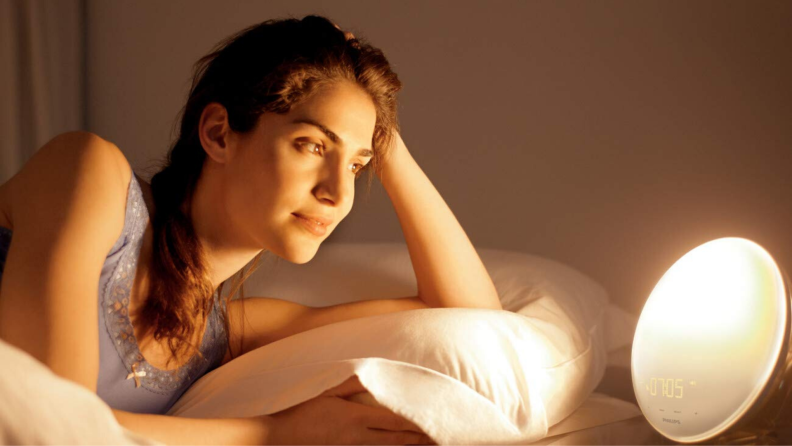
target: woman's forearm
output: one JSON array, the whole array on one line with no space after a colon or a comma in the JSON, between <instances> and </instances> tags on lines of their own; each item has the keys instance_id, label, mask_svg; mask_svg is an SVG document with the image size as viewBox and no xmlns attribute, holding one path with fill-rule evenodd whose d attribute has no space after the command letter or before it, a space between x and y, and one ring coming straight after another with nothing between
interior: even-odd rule
<instances>
[{"instance_id":1,"label":"woman's forearm","mask_svg":"<svg viewBox=\"0 0 792 446\"><path fill-rule=\"evenodd\" d=\"M119 424L136 433L151 439L170 445L184 444L243 445L269 444L273 418L265 416L246 418L202 419L150 414L141 414L112 409Z\"/></svg>"},{"instance_id":2,"label":"woman's forearm","mask_svg":"<svg viewBox=\"0 0 792 446\"><path fill-rule=\"evenodd\" d=\"M397 132L395 146L391 156L385 164L380 179L393 204L404 234L416 276L419 297L431 307L457 307L502 309L495 287L487 271L468 237L448 206L409 152Z\"/></svg>"}]
</instances>

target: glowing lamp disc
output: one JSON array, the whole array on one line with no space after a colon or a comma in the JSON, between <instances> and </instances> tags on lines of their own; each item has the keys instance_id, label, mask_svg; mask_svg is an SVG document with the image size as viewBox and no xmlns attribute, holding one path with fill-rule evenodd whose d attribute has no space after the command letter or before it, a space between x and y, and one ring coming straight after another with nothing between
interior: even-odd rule
<instances>
[{"instance_id":1,"label":"glowing lamp disc","mask_svg":"<svg viewBox=\"0 0 792 446\"><path fill-rule=\"evenodd\" d=\"M722 238L704 244L687 253L670 268L655 287L643 308L635 334L631 360L633 385L639 405L649 423L658 431L671 440L683 443L701 442L723 433L764 400L768 384L783 365L788 347L789 327L789 298L782 273L768 252L754 242L739 238Z\"/></svg>"}]
</instances>

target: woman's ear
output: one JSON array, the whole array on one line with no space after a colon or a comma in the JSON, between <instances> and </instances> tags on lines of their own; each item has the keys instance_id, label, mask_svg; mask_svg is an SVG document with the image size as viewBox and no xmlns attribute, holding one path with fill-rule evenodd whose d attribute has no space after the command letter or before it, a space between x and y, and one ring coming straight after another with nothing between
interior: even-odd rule
<instances>
[{"instance_id":1,"label":"woman's ear","mask_svg":"<svg viewBox=\"0 0 792 446\"><path fill-rule=\"evenodd\" d=\"M229 141L231 131L228 122L228 116L227 111L224 106L215 102L213 102L204 107L199 123L198 133L203 148L207 155L216 162L223 164L227 161Z\"/></svg>"}]
</instances>

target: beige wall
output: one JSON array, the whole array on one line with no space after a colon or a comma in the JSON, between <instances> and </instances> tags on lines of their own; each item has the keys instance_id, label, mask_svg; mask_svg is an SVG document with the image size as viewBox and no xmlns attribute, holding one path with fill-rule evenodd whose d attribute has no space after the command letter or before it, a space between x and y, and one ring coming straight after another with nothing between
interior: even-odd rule
<instances>
[{"instance_id":1,"label":"beige wall","mask_svg":"<svg viewBox=\"0 0 792 446\"><path fill-rule=\"evenodd\" d=\"M171 129L188 90L192 63L223 37L256 22L287 15L323 14L383 49L406 87L401 94L401 119L405 143L450 206L476 246L535 253L569 264L602 283L622 307L637 314L659 278L683 253L711 239L728 236L746 237L763 245L792 274L792 86L791 28L792 2L601 2L317 1L219 2L215 1L113 2L89 0L88 128L119 144L139 172L164 154L171 140ZM376 181L368 200L360 187L355 209L328 241L403 241L398 219L380 185Z\"/></svg>"}]
</instances>

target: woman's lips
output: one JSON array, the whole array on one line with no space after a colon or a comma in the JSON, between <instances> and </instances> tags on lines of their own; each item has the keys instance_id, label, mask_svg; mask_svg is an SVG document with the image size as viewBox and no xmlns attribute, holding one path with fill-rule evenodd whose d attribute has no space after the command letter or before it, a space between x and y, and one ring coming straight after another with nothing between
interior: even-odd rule
<instances>
[{"instance_id":1,"label":"woman's lips","mask_svg":"<svg viewBox=\"0 0 792 446\"><path fill-rule=\"evenodd\" d=\"M320 225L313 221L305 218L297 214L291 214L296 217L299 222L314 235L321 236L325 235L327 231L327 227L324 225Z\"/></svg>"}]
</instances>

